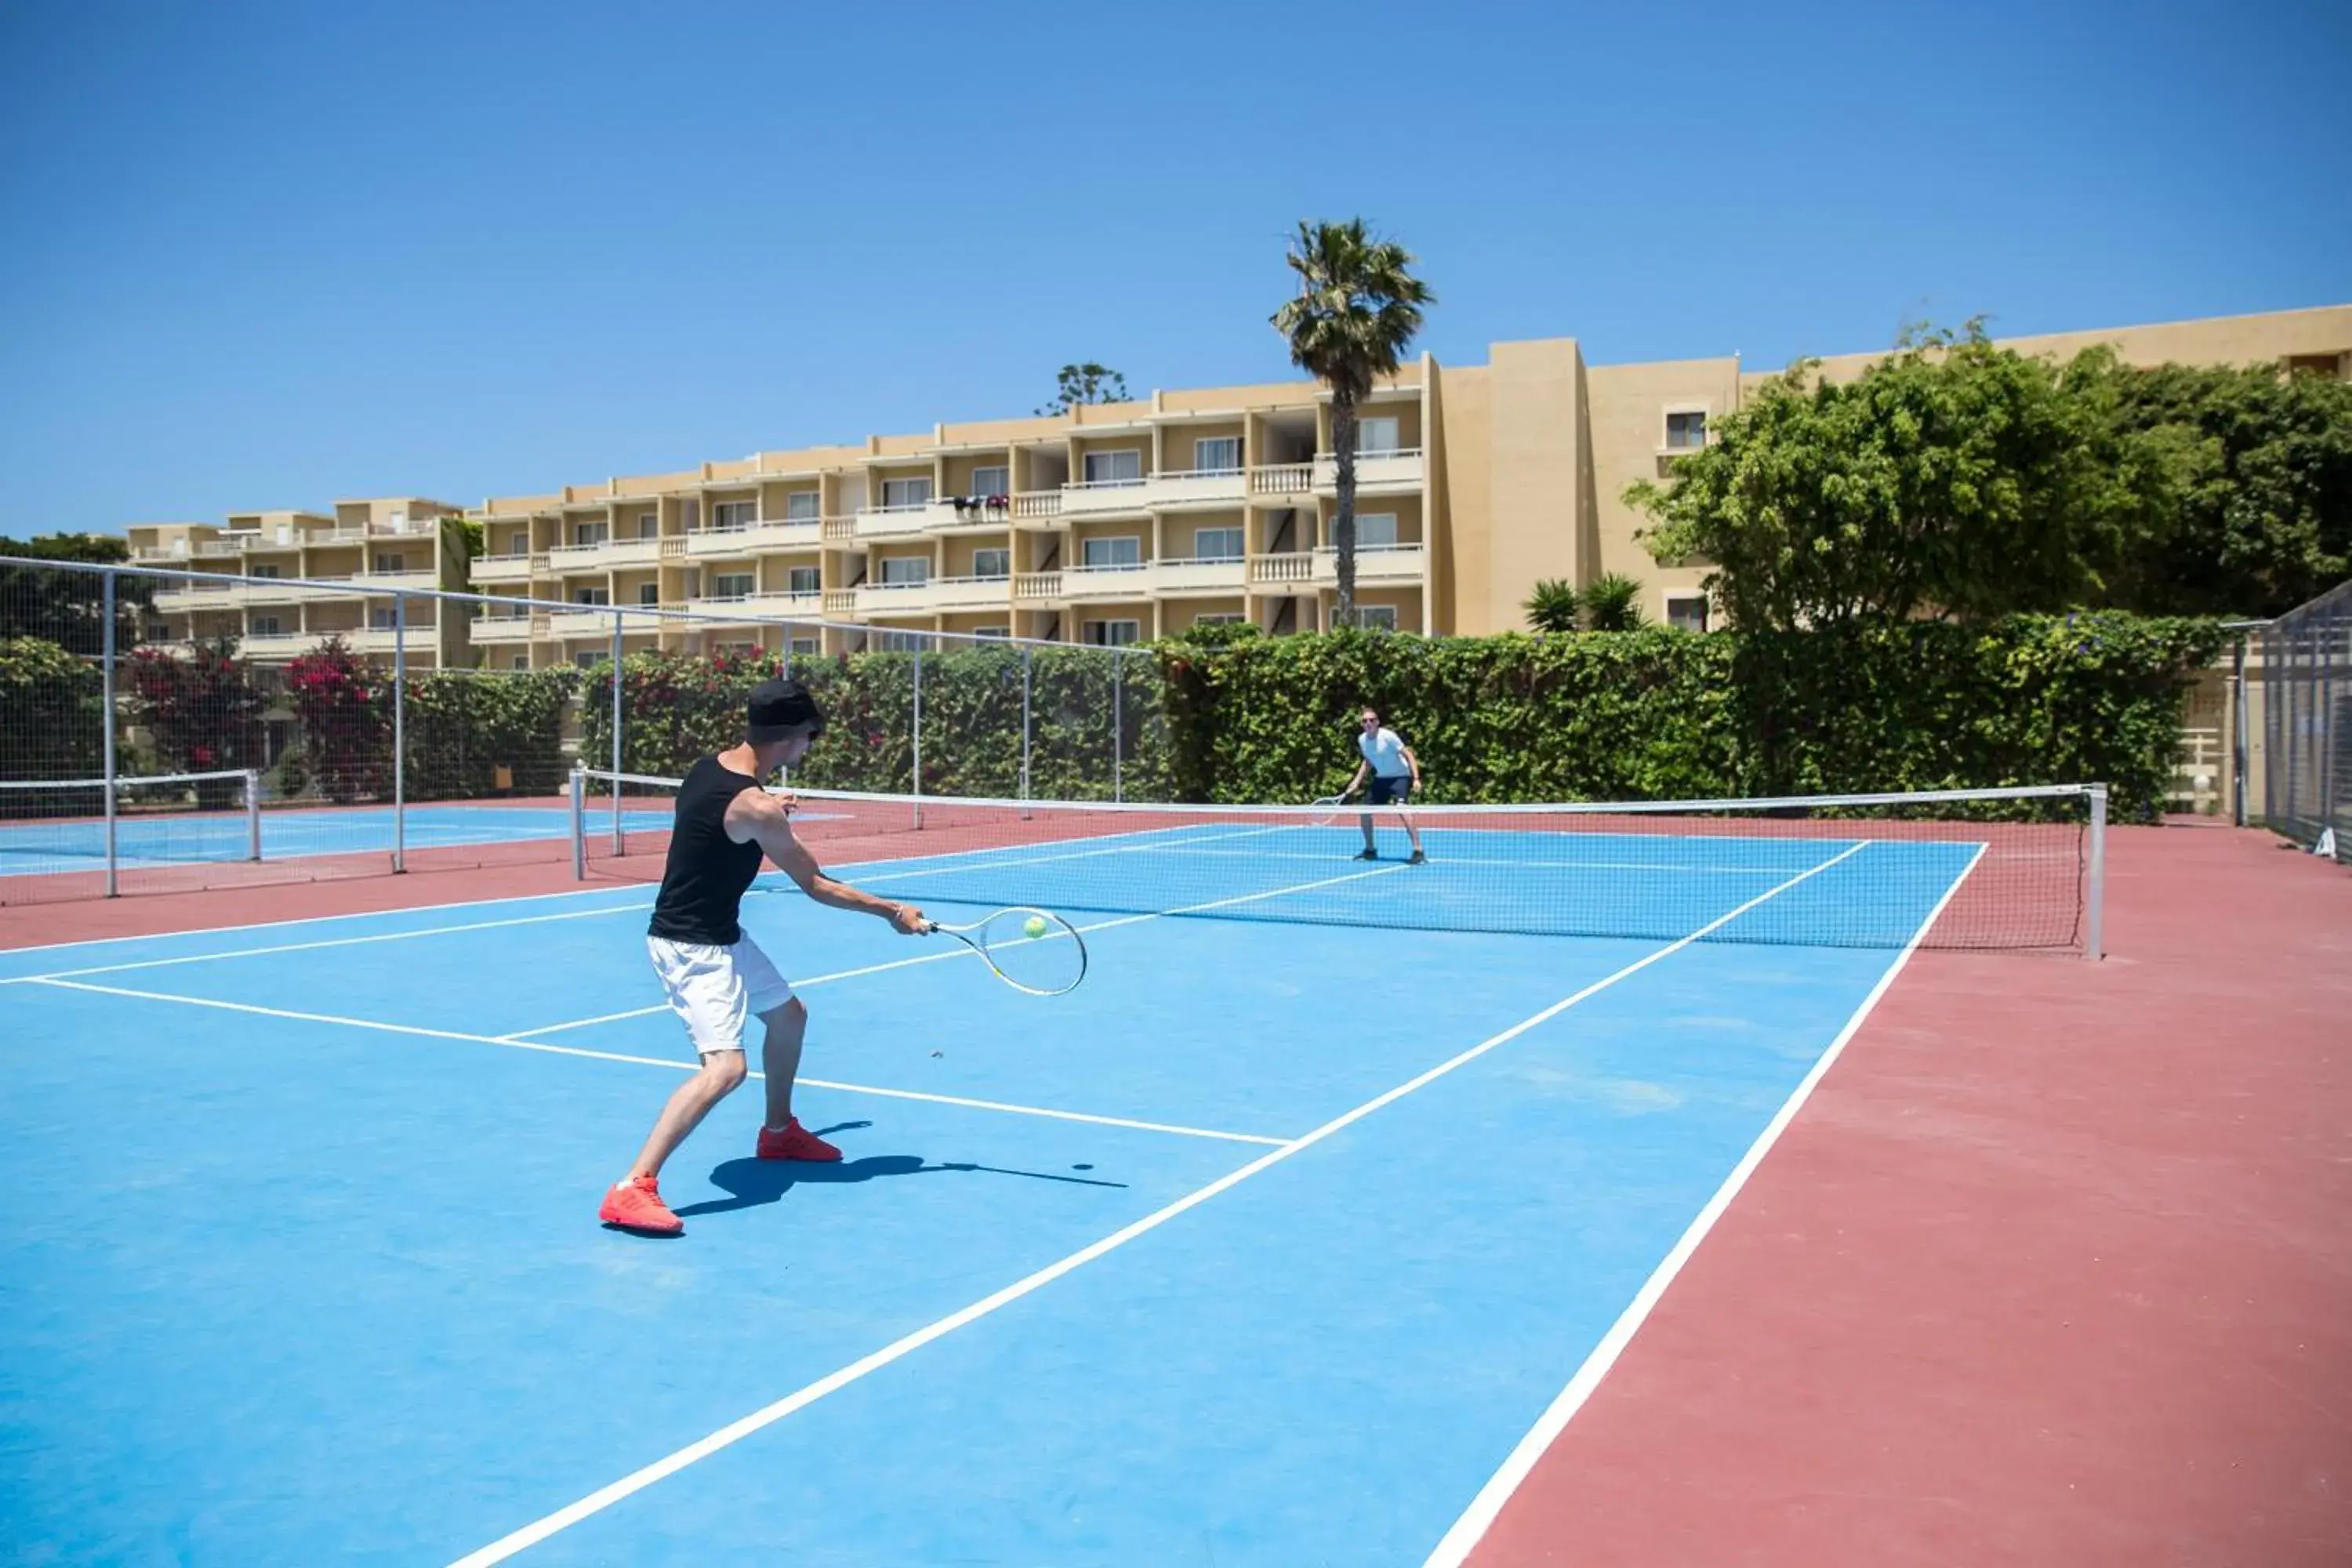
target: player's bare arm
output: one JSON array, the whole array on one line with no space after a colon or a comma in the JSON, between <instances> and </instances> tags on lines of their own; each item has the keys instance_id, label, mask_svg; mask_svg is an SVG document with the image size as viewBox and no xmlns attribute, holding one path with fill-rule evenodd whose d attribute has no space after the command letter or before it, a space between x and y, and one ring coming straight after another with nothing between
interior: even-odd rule
<instances>
[{"instance_id":1,"label":"player's bare arm","mask_svg":"<svg viewBox=\"0 0 2352 1568\"><path fill-rule=\"evenodd\" d=\"M744 789L730 802L724 821L728 837L739 843L758 843L769 859L812 899L827 906L872 915L888 921L903 934L922 934L927 923L919 908L877 897L826 876L813 856L791 828L789 797L772 796L762 790Z\"/></svg>"}]
</instances>

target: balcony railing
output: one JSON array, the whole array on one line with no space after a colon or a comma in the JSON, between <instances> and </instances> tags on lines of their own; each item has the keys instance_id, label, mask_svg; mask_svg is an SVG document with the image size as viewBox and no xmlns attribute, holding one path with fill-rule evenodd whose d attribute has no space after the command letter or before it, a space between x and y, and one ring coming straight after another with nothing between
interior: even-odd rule
<instances>
[{"instance_id":1,"label":"balcony railing","mask_svg":"<svg viewBox=\"0 0 2352 1568\"><path fill-rule=\"evenodd\" d=\"M1252 469L1249 475L1251 494L1265 495L1302 494L1312 490L1314 484L1314 464L1307 463L1264 466Z\"/></svg>"},{"instance_id":2,"label":"balcony railing","mask_svg":"<svg viewBox=\"0 0 2352 1568\"><path fill-rule=\"evenodd\" d=\"M855 515L854 533L856 538L900 537L921 532L934 506L929 501L915 504L863 509Z\"/></svg>"},{"instance_id":3,"label":"balcony railing","mask_svg":"<svg viewBox=\"0 0 2352 1568\"><path fill-rule=\"evenodd\" d=\"M1314 552L1288 552L1256 556L1248 563L1248 579L1253 584L1290 584L1313 582L1316 558Z\"/></svg>"},{"instance_id":4,"label":"balcony railing","mask_svg":"<svg viewBox=\"0 0 2352 1568\"><path fill-rule=\"evenodd\" d=\"M1061 597L1061 573L1054 572L1017 574L1013 579L1013 595L1016 600L1048 600Z\"/></svg>"},{"instance_id":5,"label":"balcony railing","mask_svg":"<svg viewBox=\"0 0 2352 1568\"><path fill-rule=\"evenodd\" d=\"M1011 498L1011 512L1014 521L1042 520L1058 517L1062 510L1063 497L1060 490L1017 493Z\"/></svg>"},{"instance_id":6,"label":"balcony railing","mask_svg":"<svg viewBox=\"0 0 2352 1568\"><path fill-rule=\"evenodd\" d=\"M1147 478L1072 482L1063 485L1061 512L1066 516L1131 513L1149 510L1150 500Z\"/></svg>"},{"instance_id":7,"label":"balcony railing","mask_svg":"<svg viewBox=\"0 0 2352 1568\"><path fill-rule=\"evenodd\" d=\"M772 550L811 547L822 542L824 526L818 520L767 520L752 523L698 531L679 541L687 554L695 557L749 555Z\"/></svg>"},{"instance_id":8,"label":"balcony railing","mask_svg":"<svg viewBox=\"0 0 2352 1568\"><path fill-rule=\"evenodd\" d=\"M856 532L856 520L855 516L836 516L823 519L821 524L821 540L825 544L847 544L854 542Z\"/></svg>"}]
</instances>

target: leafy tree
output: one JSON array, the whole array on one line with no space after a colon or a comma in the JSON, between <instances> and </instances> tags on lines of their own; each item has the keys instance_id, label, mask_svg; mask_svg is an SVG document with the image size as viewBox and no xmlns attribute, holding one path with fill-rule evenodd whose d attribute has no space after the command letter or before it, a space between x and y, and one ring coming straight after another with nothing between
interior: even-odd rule
<instances>
[{"instance_id":1,"label":"leafy tree","mask_svg":"<svg viewBox=\"0 0 2352 1568\"><path fill-rule=\"evenodd\" d=\"M264 697L253 682L251 667L237 654L235 637L200 641L183 655L151 647L133 649L127 663L131 709L139 723L148 731L167 772L213 773L257 767L262 754ZM224 809L242 799L243 784L234 778L202 781L196 787L197 804L205 809Z\"/></svg>"},{"instance_id":2,"label":"leafy tree","mask_svg":"<svg viewBox=\"0 0 2352 1568\"><path fill-rule=\"evenodd\" d=\"M29 566L0 565L0 638L36 637L59 645L76 655L97 658L104 648L102 574ZM0 555L45 561L119 563L129 560L129 547L122 538L82 533L57 533L22 541L0 536ZM117 577L117 641L125 651L137 640L141 612L151 607L157 580L133 574Z\"/></svg>"},{"instance_id":3,"label":"leafy tree","mask_svg":"<svg viewBox=\"0 0 2352 1568\"><path fill-rule=\"evenodd\" d=\"M1537 631L1549 633L1572 633L1578 629L1580 602L1578 591L1572 584L1563 579L1543 579L1537 582L1530 595L1523 606L1529 625Z\"/></svg>"},{"instance_id":4,"label":"leafy tree","mask_svg":"<svg viewBox=\"0 0 2352 1568\"><path fill-rule=\"evenodd\" d=\"M1090 363L1065 364L1058 373L1055 397L1034 412L1041 416L1058 416L1080 405L1128 401L1131 398L1121 373L1098 363Z\"/></svg>"},{"instance_id":5,"label":"leafy tree","mask_svg":"<svg viewBox=\"0 0 2352 1568\"><path fill-rule=\"evenodd\" d=\"M2166 444L2132 432L2116 416L2114 356L2096 350L2063 365L1995 347L1974 321L1959 332L1916 332L1852 384L1827 382L1808 361L1765 383L1754 400L1718 423L1719 439L1677 461L1671 484L1635 483L1626 498L1654 520L1643 543L1661 563L1703 558L1716 565L1706 583L1740 628L1847 628L1927 616L1975 623L2012 612L2058 609L2097 600L2133 542L2148 536L2168 503L2175 461Z\"/></svg>"},{"instance_id":6,"label":"leafy tree","mask_svg":"<svg viewBox=\"0 0 2352 1568\"><path fill-rule=\"evenodd\" d=\"M2170 364L2146 370L2104 366L2097 392L2124 432L2152 442L2167 459L2169 500L2151 531L2130 545L2110 579L2108 601L2143 613L2273 616L2352 575L2352 384L2305 373L2282 379L2271 366L2199 367Z\"/></svg>"},{"instance_id":7,"label":"leafy tree","mask_svg":"<svg viewBox=\"0 0 2352 1568\"><path fill-rule=\"evenodd\" d=\"M1600 576L1584 590L1583 600L1587 628L1596 632L1630 632L1643 629L1649 623L1641 605L1642 583L1624 574L1611 573Z\"/></svg>"},{"instance_id":8,"label":"leafy tree","mask_svg":"<svg viewBox=\"0 0 2352 1568\"><path fill-rule=\"evenodd\" d=\"M1274 314L1271 323L1288 342L1292 361L1328 386L1332 394L1333 447L1336 467L1337 622L1344 626L1354 623L1356 468L1359 405L1379 377L1394 374L1423 321L1422 307L1434 302L1434 293L1410 271L1415 258L1399 244L1372 239L1362 218L1339 223L1300 223L1286 261L1298 279L1298 293Z\"/></svg>"},{"instance_id":9,"label":"leafy tree","mask_svg":"<svg viewBox=\"0 0 2352 1568\"><path fill-rule=\"evenodd\" d=\"M0 638L0 735L7 738L0 749L0 778L14 780L58 780L98 778L103 767L105 721L101 672L98 665L43 638ZM102 795L0 791L0 815L42 815L63 810L102 810Z\"/></svg>"},{"instance_id":10,"label":"leafy tree","mask_svg":"<svg viewBox=\"0 0 2352 1568\"><path fill-rule=\"evenodd\" d=\"M391 795L394 718L392 685L384 670L355 652L336 634L291 661L287 671L287 689L301 731L303 753L299 770L312 786L335 805L348 805L365 797L384 798Z\"/></svg>"}]
</instances>

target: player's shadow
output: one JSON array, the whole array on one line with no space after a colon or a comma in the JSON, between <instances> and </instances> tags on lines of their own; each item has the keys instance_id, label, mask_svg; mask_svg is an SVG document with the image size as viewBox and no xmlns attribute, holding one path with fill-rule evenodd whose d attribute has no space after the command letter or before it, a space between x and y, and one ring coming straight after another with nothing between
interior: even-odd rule
<instances>
[{"instance_id":1,"label":"player's shadow","mask_svg":"<svg viewBox=\"0 0 2352 1568\"><path fill-rule=\"evenodd\" d=\"M675 1211L680 1218L730 1212L773 1204L796 1186L860 1183L879 1177L945 1173L985 1173L1096 1186L1122 1187L1127 1184L1045 1173L984 1166L964 1162L929 1163L919 1155L875 1155L835 1163L784 1162L741 1158L723 1162L709 1173L710 1182L731 1196L688 1205ZM871 1125L855 1121L820 1130L820 1134Z\"/></svg>"}]
</instances>

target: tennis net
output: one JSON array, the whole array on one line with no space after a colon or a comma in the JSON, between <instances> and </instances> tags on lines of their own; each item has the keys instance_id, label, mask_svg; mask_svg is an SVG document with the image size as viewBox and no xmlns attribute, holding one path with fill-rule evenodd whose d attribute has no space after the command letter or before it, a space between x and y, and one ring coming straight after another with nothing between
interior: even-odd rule
<instances>
[{"instance_id":1,"label":"tennis net","mask_svg":"<svg viewBox=\"0 0 2352 1568\"><path fill-rule=\"evenodd\" d=\"M1777 800L1382 808L1373 815L1378 860L1364 860L1360 808L1031 802L795 790L794 830L829 870L896 899L964 906L1034 905L1077 915L1160 914L1423 930L1901 948L1925 925L1927 946L2098 951L2105 818L2104 786L2074 785ZM656 808L675 795L677 780L584 770L572 778L574 868L579 875L658 880L669 831ZM1408 814L1427 853L1425 864L1409 860Z\"/></svg>"},{"instance_id":2,"label":"tennis net","mask_svg":"<svg viewBox=\"0 0 2352 1568\"><path fill-rule=\"evenodd\" d=\"M0 781L0 879L109 877L121 868L164 864L259 859L260 785L252 769L177 773L118 776L110 785L104 778ZM1 887L0 902L10 901Z\"/></svg>"}]
</instances>

